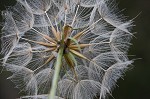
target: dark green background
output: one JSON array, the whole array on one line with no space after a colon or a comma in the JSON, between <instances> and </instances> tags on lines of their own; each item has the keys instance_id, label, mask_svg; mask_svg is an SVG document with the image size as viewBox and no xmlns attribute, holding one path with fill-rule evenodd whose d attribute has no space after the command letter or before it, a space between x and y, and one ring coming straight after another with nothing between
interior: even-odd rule
<instances>
[{"instance_id":1,"label":"dark green background","mask_svg":"<svg viewBox=\"0 0 150 99\"><path fill-rule=\"evenodd\" d=\"M124 80L120 79L117 84L117 85L121 87L116 87L114 91L113 90L113 95L115 99L150 99L150 0L117 0L117 1L119 4L119 8L122 9L127 8L122 12L126 15L130 17L128 18L131 19L138 15L141 11L141 13L135 20L136 27L134 27L134 31L132 32L137 32L137 34L135 34L136 38L133 38L132 42L133 44L130 49L129 55L137 55L133 57L130 57L130 59L134 59L141 58L141 59L136 60L134 64L134 68L126 73ZM16 97L19 97L18 92L19 92L16 88L15 90L13 83L10 81L5 79L11 74L5 71L1 74L0 75L0 99L16 99ZM15 0L0 0L0 8L1 12L3 9L4 11L7 6L11 6L15 4ZM2 19L0 15L0 17L0 22ZM0 68L1 70L1 66Z\"/></svg>"}]
</instances>

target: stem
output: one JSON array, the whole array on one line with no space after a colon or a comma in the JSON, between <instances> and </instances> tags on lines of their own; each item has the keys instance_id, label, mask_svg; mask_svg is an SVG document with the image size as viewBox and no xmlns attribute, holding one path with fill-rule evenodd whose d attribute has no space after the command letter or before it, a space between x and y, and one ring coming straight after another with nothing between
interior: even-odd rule
<instances>
[{"instance_id":1,"label":"stem","mask_svg":"<svg viewBox=\"0 0 150 99\"><path fill-rule=\"evenodd\" d=\"M52 86L50 92L49 96L48 94L48 99L56 99L54 98L55 96L55 95L57 87L58 79L61 66L62 62L63 53L64 49L63 45L62 47L60 47L57 58L55 68L54 74L52 82Z\"/></svg>"}]
</instances>

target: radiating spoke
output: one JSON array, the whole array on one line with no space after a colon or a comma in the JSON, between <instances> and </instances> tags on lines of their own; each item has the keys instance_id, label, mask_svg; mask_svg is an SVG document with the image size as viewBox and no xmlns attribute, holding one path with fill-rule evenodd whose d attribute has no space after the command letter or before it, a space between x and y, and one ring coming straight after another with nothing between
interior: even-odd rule
<instances>
[{"instance_id":1,"label":"radiating spoke","mask_svg":"<svg viewBox=\"0 0 150 99\"><path fill-rule=\"evenodd\" d=\"M49 57L44 64L39 67L38 68L34 70L34 72L38 70L50 62L56 57L52 54L50 57L49 55Z\"/></svg>"},{"instance_id":2,"label":"radiating spoke","mask_svg":"<svg viewBox=\"0 0 150 99\"><path fill-rule=\"evenodd\" d=\"M21 38L21 39L31 42L41 45L48 47L55 47L58 46L54 43L49 43L36 41L24 38Z\"/></svg>"},{"instance_id":3,"label":"radiating spoke","mask_svg":"<svg viewBox=\"0 0 150 99\"><path fill-rule=\"evenodd\" d=\"M77 5L77 7L76 12L71 25L73 28L74 23L76 19L77 15L80 5Z\"/></svg>"},{"instance_id":4,"label":"radiating spoke","mask_svg":"<svg viewBox=\"0 0 150 99\"><path fill-rule=\"evenodd\" d=\"M45 39L51 42L56 43L58 43L56 41L49 36L44 34L33 28L32 27L33 30Z\"/></svg>"},{"instance_id":5,"label":"radiating spoke","mask_svg":"<svg viewBox=\"0 0 150 99\"><path fill-rule=\"evenodd\" d=\"M56 47L54 47L52 48L46 49L41 51L37 50L34 50L30 52L36 53L47 52L56 50Z\"/></svg>"},{"instance_id":6,"label":"radiating spoke","mask_svg":"<svg viewBox=\"0 0 150 99\"><path fill-rule=\"evenodd\" d=\"M89 61L90 62L99 67L103 70L106 71L106 70L97 64L93 61L89 59L82 54L74 50L71 50L70 48L70 52L79 57Z\"/></svg>"},{"instance_id":7,"label":"radiating spoke","mask_svg":"<svg viewBox=\"0 0 150 99\"><path fill-rule=\"evenodd\" d=\"M49 22L50 23L52 32L57 41L59 41L59 35L56 30L52 24L52 23L47 13L45 13L47 18L48 18Z\"/></svg>"}]
</instances>

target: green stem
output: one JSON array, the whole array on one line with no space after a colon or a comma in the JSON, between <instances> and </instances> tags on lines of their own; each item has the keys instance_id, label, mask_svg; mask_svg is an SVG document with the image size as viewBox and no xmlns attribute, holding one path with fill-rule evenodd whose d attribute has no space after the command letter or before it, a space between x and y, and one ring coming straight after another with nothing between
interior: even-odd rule
<instances>
[{"instance_id":1,"label":"green stem","mask_svg":"<svg viewBox=\"0 0 150 99\"><path fill-rule=\"evenodd\" d=\"M60 70L62 62L63 53L64 49L64 47L60 47L57 58L55 68L54 74L52 82L51 91L50 89L50 94L48 95L48 99L56 99L54 98L55 96L57 87L59 75Z\"/></svg>"}]
</instances>

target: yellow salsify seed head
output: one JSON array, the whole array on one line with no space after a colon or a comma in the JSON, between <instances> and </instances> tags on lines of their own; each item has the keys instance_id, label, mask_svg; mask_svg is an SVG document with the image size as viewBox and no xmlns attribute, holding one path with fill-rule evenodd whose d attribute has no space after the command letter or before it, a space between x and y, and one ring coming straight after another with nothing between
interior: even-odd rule
<instances>
[{"instance_id":1,"label":"yellow salsify seed head","mask_svg":"<svg viewBox=\"0 0 150 99\"><path fill-rule=\"evenodd\" d=\"M59 54L61 54L61 57L59 61L60 71L56 80L58 79L56 95L58 95L53 98L64 99L94 99L96 96L100 99L106 99L107 94L111 94L112 90L115 85L116 81L120 78L129 67L129 66L134 61L130 61L127 56L128 48L131 46L130 41L133 35L130 30L133 25L133 20L126 21L128 20L120 13L119 14L114 2L110 0L17 0L17 4L14 6L3 12L3 16L5 19L2 30L1 44L2 48L1 52L3 56L3 65L7 70L12 72L14 74L7 79L11 79L20 90L27 92L26 96L21 97L21 99L27 98L28 99L34 98L35 99L48 99L48 95L52 86L52 82L56 71L55 65L57 64Z\"/></svg>"}]
</instances>

